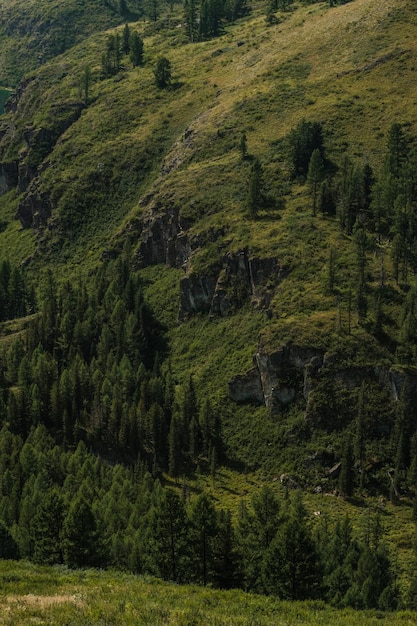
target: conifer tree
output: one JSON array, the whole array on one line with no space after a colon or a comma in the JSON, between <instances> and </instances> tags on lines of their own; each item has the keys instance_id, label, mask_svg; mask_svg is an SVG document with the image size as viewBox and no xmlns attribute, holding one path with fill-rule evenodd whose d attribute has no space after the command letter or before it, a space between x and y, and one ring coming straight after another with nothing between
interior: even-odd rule
<instances>
[{"instance_id":1,"label":"conifer tree","mask_svg":"<svg viewBox=\"0 0 417 626\"><path fill-rule=\"evenodd\" d=\"M63 498L55 487L45 495L38 506L31 527L34 545L33 554L33 560L38 563L45 564L52 564L61 563L63 559L61 545L61 535L65 511Z\"/></svg>"},{"instance_id":2,"label":"conifer tree","mask_svg":"<svg viewBox=\"0 0 417 626\"><path fill-rule=\"evenodd\" d=\"M183 503L177 494L170 489L163 490L159 499L151 514L149 526L151 534L150 538L151 558L157 574L164 579L179 582L187 580L187 571L189 567L189 525Z\"/></svg>"},{"instance_id":3,"label":"conifer tree","mask_svg":"<svg viewBox=\"0 0 417 626\"><path fill-rule=\"evenodd\" d=\"M122 37L122 52L124 55L128 55L130 51L130 43L131 35L129 25L126 23L123 30Z\"/></svg>"},{"instance_id":4,"label":"conifer tree","mask_svg":"<svg viewBox=\"0 0 417 626\"><path fill-rule=\"evenodd\" d=\"M317 202L319 191L321 181L322 182L324 174L324 165L322 156L320 151L317 147L312 153L309 162L307 176L307 183L309 187L312 199L312 210L313 216L316 216L317 208Z\"/></svg>"},{"instance_id":5,"label":"conifer tree","mask_svg":"<svg viewBox=\"0 0 417 626\"><path fill-rule=\"evenodd\" d=\"M71 504L68 512L64 519L62 533L62 544L64 563L72 568L92 566L98 566L102 564L104 559L103 550L97 530L97 523L90 504L82 497L78 497Z\"/></svg>"},{"instance_id":6,"label":"conifer tree","mask_svg":"<svg viewBox=\"0 0 417 626\"><path fill-rule=\"evenodd\" d=\"M217 524L216 513L211 498L206 494L202 493L197 498L192 507L190 515L191 529L191 535L193 539L193 551L191 567L193 572L193 579L197 582L205 586L212 580L214 564L214 539L217 533Z\"/></svg>"},{"instance_id":7,"label":"conifer tree","mask_svg":"<svg viewBox=\"0 0 417 626\"><path fill-rule=\"evenodd\" d=\"M139 34L134 31L131 36L129 45L130 51L130 60L134 68L138 66L142 65L143 61L144 47L143 41Z\"/></svg>"},{"instance_id":8,"label":"conifer tree","mask_svg":"<svg viewBox=\"0 0 417 626\"><path fill-rule=\"evenodd\" d=\"M297 495L291 505L289 518L280 528L266 553L263 565L264 578L266 591L288 600L299 600L317 597L319 593L321 581L319 558L311 533L306 524L306 514L299 495Z\"/></svg>"},{"instance_id":9,"label":"conifer tree","mask_svg":"<svg viewBox=\"0 0 417 626\"><path fill-rule=\"evenodd\" d=\"M247 202L247 207L250 217L255 218L258 214L259 210L262 206L263 202L263 171L262 166L258 158L255 158L252 164L248 183Z\"/></svg>"}]
</instances>

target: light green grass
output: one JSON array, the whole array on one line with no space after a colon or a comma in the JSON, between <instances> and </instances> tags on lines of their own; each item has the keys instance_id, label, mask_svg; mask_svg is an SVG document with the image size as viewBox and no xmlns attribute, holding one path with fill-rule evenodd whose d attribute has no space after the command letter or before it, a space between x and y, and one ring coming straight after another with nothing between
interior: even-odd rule
<instances>
[{"instance_id":1,"label":"light green grass","mask_svg":"<svg viewBox=\"0 0 417 626\"><path fill-rule=\"evenodd\" d=\"M361 612L350 610L337 611L320 602L283 602L271 597L264 597L246 594L240 591L219 591L189 586L178 586L149 578L145 579L117 572L101 572L93 570L73 571L58 568L36 567L26 563L0 562L0 624L4 626L38 624L61 626L68 624L75 626L113 625L118 626L160 626L164 624L171 626L264 626L273 624L277 626L304 624L311 626L321 626L339 624L343 626L371 626L375 624L398 626L416 623L416 615L411 612L400 612L396 614L386 614L374 611Z\"/></svg>"}]
</instances>

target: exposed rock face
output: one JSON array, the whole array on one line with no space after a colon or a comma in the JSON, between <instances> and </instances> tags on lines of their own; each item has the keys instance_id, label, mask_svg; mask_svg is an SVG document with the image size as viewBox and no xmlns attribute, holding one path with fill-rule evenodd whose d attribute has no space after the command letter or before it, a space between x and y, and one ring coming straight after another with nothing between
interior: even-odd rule
<instances>
[{"instance_id":1,"label":"exposed rock face","mask_svg":"<svg viewBox=\"0 0 417 626\"><path fill-rule=\"evenodd\" d=\"M178 208L173 206L165 208L161 213L161 205L155 204L145 217L141 224L141 240L135 260L135 265L139 268L159 264L165 264L174 267L182 267L189 258L191 250L187 233L188 224L181 222Z\"/></svg>"},{"instance_id":2,"label":"exposed rock face","mask_svg":"<svg viewBox=\"0 0 417 626\"><path fill-rule=\"evenodd\" d=\"M264 392L262 387L262 383L258 368L254 367L245 374L235 376L229 383L229 394L232 399L238 403L249 402L254 402L261 405L265 401Z\"/></svg>"},{"instance_id":3,"label":"exposed rock face","mask_svg":"<svg viewBox=\"0 0 417 626\"><path fill-rule=\"evenodd\" d=\"M180 289L179 321L183 321L196 312L211 313L212 304L217 282L216 277L212 276L201 277L197 275L186 276L181 280Z\"/></svg>"},{"instance_id":4,"label":"exposed rock face","mask_svg":"<svg viewBox=\"0 0 417 626\"><path fill-rule=\"evenodd\" d=\"M314 399L315 390L320 382L326 379L342 386L348 390L359 390L363 382L372 383L387 391L394 402L398 399L406 380L413 393L417 393L417 375L411 369L402 371L385 366L368 366L349 367L340 363L337 355L306 347L287 344L277 351L270 354L259 350L254 357L254 367L245 374L234 377L228 384L230 398L236 402L253 402L265 405L270 408L271 414L279 412L279 408L286 405L301 397L305 398L306 418L310 418L310 407Z\"/></svg>"},{"instance_id":5,"label":"exposed rock face","mask_svg":"<svg viewBox=\"0 0 417 626\"><path fill-rule=\"evenodd\" d=\"M18 86L10 96L7 100L4 107L5 112L16 112L18 105L28 86L34 80L34 77L23 79Z\"/></svg>"},{"instance_id":6,"label":"exposed rock face","mask_svg":"<svg viewBox=\"0 0 417 626\"><path fill-rule=\"evenodd\" d=\"M275 285L287 275L287 270L279 265L278 260L271 258L265 259L251 258L247 249L236 253L227 253L223 258L220 264L212 267L210 276L204 278L189 276L183 278L180 285L180 304L179 319L183 320L193 314L200 312L207 312L212 316L227 316L250 298L253 304L259 307L266 307L269 303L272 296L272 281Z\"/></svg>"},{"instance_id":7,"label":"exposed rock face","mask_svg":"<svg viewBox=\"0 0 417 626\"><path fill-rule=\"evenodd\" d=\"M28 227L38 228L45 224L51 215L52 209L51 203L48 195L39 189L39 179L34 179L31 184L28 191L18 205L16 216L20 221L23 228L30 228Z\"/></svg>"},{"instance_id":8,"label":"exposed rock face","mask_svg":"<svg viewBox=\"0 0 417 626\"><path fill-rule=\"evenodd\" d=\"M271 412L276 412L280 406L293 402L303 391L309 393L309 384L307 378L310 367L318 367L322 362L323 356L322 352L312 349L289 344L284 346L278 351L270 354L260 351L255 354L254 358L255 368L250 371L250 382L246 393L240 388L246 377L236 377L229 382L229 395L233 401L241 402L244 397L246 401L251 401L263 403L270 408ZM263 393L251 393L251 389L257 389L258 384Z\"/></svg>"},{"instance_id":9,"label":"exposed rock face","mask_svg":"<svg viewBox=\"0 0 417 626\"><path fill-rule=\"evenodd\" d=\"M16 216L24 228L32 227L37 228L45 224L51 215L52 205L50 199L45 191L40 191L41 164L50 153L61 136L79 117L84 107L84 103L78 102L72 103L59 103L51 106L48 127L27 127L21 135L26 147L20 151L18 161L10 163L0 163L0 196L16 186L21 193L27 192L19 204ZM22 83L7 103L7 111L14 113L18 108L21 100L30 86L31 79ZM6 148L8 141L8 133L13 134L13 124L8 121L9 127L5 127L3 134L3 143Z\"/></svg>"},{"instance_id":10,"label":"exposed rock face","mask_svg":"<svg viewBox=\"0 0 417 626\"><path fill-rule=\"evenodd\" d=\"M8 163L0 164L0 196L15 188L18 182L18 164L14 162L15 163Z\"/></svg>"},{"instance_id":11,"label":"exposed rock face","mask_svg":"<svg viewBox=\"0 0 417 626\"><path fill-rule=\"evenodd\" d=\"M125 236L140 239L135 257L134 264L139 269L150 265L163 264L186 270L186 274L180 283L180 295L179 320L182 321L197 313L206 313L212 316L227 316L251 298L253 305L265 309L269 304L274 291L274 286L288 274L288 270L280 265L276 258L253 258L247 249L233 253L229 252L209 266L204 274L192 273L192 255L202 246L219 241L224 234L223 230L210 230L205 233L197 235L190 234L190 222L181 218L179 209L173 205L170 199L165 199L164 204L149 197L142 202L148 207L144 217L136 223L133 229L126 229Z\"/></svg>"}]
</instances>

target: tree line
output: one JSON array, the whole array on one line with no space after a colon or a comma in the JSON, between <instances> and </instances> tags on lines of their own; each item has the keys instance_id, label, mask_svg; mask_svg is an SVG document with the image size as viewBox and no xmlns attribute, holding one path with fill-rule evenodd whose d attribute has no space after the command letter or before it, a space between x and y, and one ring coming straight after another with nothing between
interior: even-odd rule
<instances>
[{"instance_id":1,"label":"tree line","mask_svg":"<svg viewBox=\"0 0 417 626\"><path fill-rule=\"evenodd\" d=\"M58 447L43 425L32 428L26 439L10 431L7 424L0 430L0 558L24 558L43 564L65 564L70 567L115 567L141 574L151 574L169 581L215 586L221 588L238 588L291 600L319 598L340 607L395 609L400 601L395 575L384 541L379 512L371 512L361 537L354 535L351 523L347 517L330 527L325 517L313 526L298 492L279 496L268 486L261 487L248 501L241 500L237 517L233 518L229 510L215 508L213 498L204 492L191 498L186 488L175 490L162 487L160 481L153 478L141 461L129 467L108 463L88 450L83 440L71 451Z\"/></svg>"},{"instance_id":2,"label":"tree line","mask_svg":"<svg viewBox=\"0 0 417 626\"><path fill-rule=\"evenodd\" d=\"M9 423L12 432L25 438L38 423L45 425L58 445L70 450L81 441L106 457L132 462L140 458L154 474L169 470L174 478L201 465L209 466L222 458L223 450L219 417L209 401L198 397L192 377L180 384L173 380L162 329L146 302L139 276L131 272L128 257L123 254L117 261L101 266L93 280L86 282L80 279L76 285L68 282L58 287L51 272L47 271L39 289L37 314L29 323L24 335L18 337L0 356L0 421Z\"/></svg>"}]
</instances>

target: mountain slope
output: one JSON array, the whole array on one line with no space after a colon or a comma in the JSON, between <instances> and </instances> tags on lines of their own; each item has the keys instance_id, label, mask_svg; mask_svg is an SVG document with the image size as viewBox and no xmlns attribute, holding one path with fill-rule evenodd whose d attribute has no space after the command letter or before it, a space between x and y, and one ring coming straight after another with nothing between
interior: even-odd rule
<instances>
[{"instance_id":1,"label":"mountain slope","mask_svg":"<svg viewBox=\"0 0 417 626\"><path fill-rule=\"evenodd\" d=\"M117 7L101 0L95 0L86 4L76 0L47 2L2 0L0 4L0 84L12 86L16 85L24 73L36 68L51 58L60 54L92 33L120 23L121 17L117 15Z\"/></svg>"},{"instance_id":2,"label":"mountain slope","mask_svg":"<svg viewBox=\"0 0 417 626\"><path fill-rule=\"evenodd\" d=\"M357 0L341 6L297 5L267 25L261 4L213 40L188 43L180 7L155 22L130 22L129 29L144 38L144 63L134 67L128 54L122 55L113 76L104 71L102 60L117 33L122 40L125 26L105 31L119 19L97 4L80 32L71 18L70 36L60 56L25 75L0 121L0 248L2 257L25 265L40 293L41 309L26 348L37 372L26 376L10 365L10 326L3 327L4 393L21 398L20 389L39 386L36 341L56 362L56 379L44 395L66 394L69 372L82 371L96 393L73 409L67 401L63 426L55 403L52 431L69 447L82 437L105 457L132 462L137 451L130 448L125 423L141 412L119 396L129 366L119 353L129 315L129 350L136 367L135 402L143 409L148 381L159 403L170 383L173 387L169 420L163 425L164 443L158 441L156 412L141 417L146 434L140 448L149 471L173 471L174 435L166 442L189 392L199 411L183 428L187 442L193 428L203 437L202 411L207 397L221 422L221 460L240 471L259 470L261 478L281 476L284 484L316 490L398 498L413 497L417 463L414 404L417 387L415 314L416 230L413 219L416 202L415 159L415 12L404 0ZM325 184L320 177L320 210L316 210L310 162L315 146L321 155ZM321 139L308 153L307 166L300 170L293 154L311 130ZM163 90L156 85L154 71L159 57L167 57L172 68L172 84ZM217 463L206 449L200 454L186 450L190 473ZM34 398L27 420L37 424L40 408ZM48 334L46 320L56 305L54 331ZM51 281L47 269L52 267L58 283L53 303ZM127 273L132 272L140 297L133 298ZM78 326L72 310L75 301L80 317ZM24 324L16 323L16 335L21 338ZM349 482L342 470L355 468ZM156 329L165 335L156 347ZM137 336L145 347L131 346ZM159 377L158 359L165 360ZM31 310L20 312L23 321Z\"/></svg>"},{"instance_id":3,"label":"mountain slope","mask_svg":"<svg viewBox=\"0 0 417 626\"><path fill-rule=\"evenodd\" d=\"M336 331L340 322L336 296L326 291L329 246L338 249L341 287L356 274L354 249L333 218L312 220L307 187L292 182L284 138L303 117L323 124L327 158L340 167L345 152L379 170L385 151L385 136L392 122L399 120L413 134L414 82L409 80L415 53L412 41L413 11L399 0L381 4L372 0L359 0L339 7L313 5L280 15L279 24L267 27L264 16L256 13L232 26L218 39L194 44L186 43L180 28L180 16L169 16L168 29L157 32L143 24L130 25L145 37L145 66L132 69L126 56L116 77L102 78L100 62L108 34L95 36L52 63L45 65L26 81L3 123L2 162L19 191L17 212L23 224L41 230L35 240L54 258L54 244L63 263L85 260L86 245L93 263L106 245L112 255L128 236L137 268L165 263L179 271L170 290L160 289L157 274L153 271L149 298L171 326L173 346L189 342L203 321L188 322L175 330L177 311L171 297L178 298L180 320L209 309L220 320L209 324L192 353L174 352L179 375L191 368L202 385L212 385L212 392L224 400L227 380L250 369L252 356L260 344L268 354L288 340L320 350L368 344L366 360L392 358L360 325L344 340ZM261 158L264 178L273 204L256 219L247 219L246 199L251 160L241 158L239 145L242 133L246 134L249 155ZM172 64L175 89L159 90L154 83L153 70L157 56L167 53ZM91 67L92 78L88 103L79 100L79 85L86 63ZM246 308L239 327L233 317L224 319L250 300L263 312L255 314ZM231 329L239 328L240 348L234 335L213 352L219 333L229 335ZM370 271L376 273L380 260L370 258ZM184 267L188 273L175 296ZM2 236L16 228L11 221ZM230 345L229 359L220 347ZM252 272L249 284L245 272Z\"/></svg>"}]
</instances>

